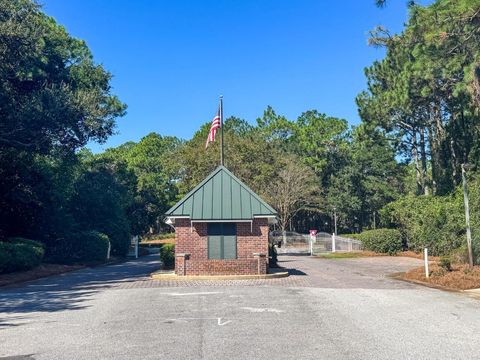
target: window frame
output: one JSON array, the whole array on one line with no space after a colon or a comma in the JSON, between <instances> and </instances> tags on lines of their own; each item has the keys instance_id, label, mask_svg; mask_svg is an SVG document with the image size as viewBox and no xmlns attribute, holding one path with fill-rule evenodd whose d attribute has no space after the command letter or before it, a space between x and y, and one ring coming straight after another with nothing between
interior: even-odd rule
<instances>
[{"instance_id":1,"label":"window frame","mask_svg":"<svg viewBox=\"0 0 480 360\"><path fill-rule=\"evenodd\" d=\"M238 258L237 243L238 239L237 234L237 223L233 222L208 222L207 225L207 256L208 260L233 260ZM232 247L234 250L234 257L225 257L225 251L226 237L227 241L233 238L234 246ZM211 246L213 241L218 241L213 237L219 237L220 243L220 248L218 252L220 257L212 257L211 254L213 252Z\"/></svg>"}]
</instances>

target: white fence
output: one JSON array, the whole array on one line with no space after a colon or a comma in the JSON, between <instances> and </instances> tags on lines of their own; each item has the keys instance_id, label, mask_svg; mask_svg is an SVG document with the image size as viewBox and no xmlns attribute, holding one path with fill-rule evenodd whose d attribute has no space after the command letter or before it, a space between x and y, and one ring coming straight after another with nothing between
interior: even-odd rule
<instances>
[{"instance_id":1,"label":"white fence","mask_svg":"<svg viewBox=\"0 0 480 360\"><path fill-rule=\"evenodd\" d=\"M270 242L276 244L277 252L279 254L316 254L332 252L343 252L362 251L362 243L358 240L334 235L322 232L318 233L314 237L304 234L298 234L289 232L285 234L270 235Z\"/></svg>"}]
</instances>

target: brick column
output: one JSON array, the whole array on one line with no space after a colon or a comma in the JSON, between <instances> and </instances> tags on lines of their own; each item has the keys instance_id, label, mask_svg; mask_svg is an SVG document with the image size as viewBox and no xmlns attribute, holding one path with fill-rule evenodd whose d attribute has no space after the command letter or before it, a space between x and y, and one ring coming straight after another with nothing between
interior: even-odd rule
<instances>
[{"instance_id":1,"label":"brick column","mask_svg":"<svg viewBox=\"0 0 480 360\"><path fill-rule=\"evenodd\" d=\"M190 254L184 253L179 253L174 256L176 256L175 269L175 273L180 276L185 276L186 274L186 261L189 258Z\"/></svg>"},{"instance_id":2,"label":"brick column","mask_svg":"<svg viewBox=\"0 0 480 360\"><path fill-rule=\"evenodd\" d=\"M267 273L267 269L266 254L260 253L253 253L253 255L257 260L257 272L260 276L260 274L265 274Z\"/></svg>"}]
</instances>

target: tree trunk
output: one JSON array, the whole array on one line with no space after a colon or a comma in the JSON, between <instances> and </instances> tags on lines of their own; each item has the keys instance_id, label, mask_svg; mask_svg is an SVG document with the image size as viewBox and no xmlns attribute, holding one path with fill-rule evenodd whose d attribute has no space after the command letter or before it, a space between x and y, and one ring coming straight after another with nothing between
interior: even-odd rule
<instances>
[{"instance_id":1,"label":"tree trunk","mask_svg":"<svg viewBox=\"0 0 480 360\"><path fill-rule=\"evenodd\" d=\"M430 189L428 184L427 171L427 151L425 141L425 128L422 126L419 131L420 135L420 156L422 164L421 177L422 186L423 192L424 195L428 195L430 193Z\"/></svg>"},{"instance_id":2,"label":"tree trunk","mask_svg":"<svg viewBox=\"0 0 480 360\"><path fill-rule=\"evenodd\" d=\"M431 158L430 160L431 164L432 182L432 193L435 195L437 192L437 163L436 159L437 157L437 153L436 144L434 140L434 133L433 129L429 126L428 133L428 138L430 145Z\"/></svg>"},{"instance_id":3,"label":"tree trunk","mask_svg":"<svg viewBox=\"0 0 480 360\"><path fill-rule=\"evenodd\" d=\"M282 241L284 246L288 245L287 244L286 231L287 224L288 222L288 218L281 216L280 217L279 222L279 226L282 233Z\"/></svg>"},{"instance_id":4,"label":"tree trunk","mask_svg":"<svg viewBox=\"0 0 480 360\"><path fill-rule=\"evenodd\" d=\"M421 174L420 170L418 153L417 140L417 136L416 131L414 131L412 137L412 153L414 160L415 169L416 183L416 195L422 194L423 190L421 179Z\"/></svg>"},{"instance_id":5,"label":"tree trunk","mask_svg":"<svg viewBox=\"0 0 480 360\"><path fill-rule=\"evenodd\" d=\"M429 133L429 140L431 156L432 172L432 186L434 195L444 193L445 189L445 168L442 164L442 157L441 153L445 138L445 130L443 124L440 104L434 103L431 106Z\"/></svg>"},{"instance_id":6,"label":"tree trunk","mask_svg":"<svg viewBox=\"0 0 480 360\"><path fill-rule=\"evenodd\" d=\"M425 134L425 128L421 127L419 131L420 136L421 168L421 181L424 195L428 195L430 191L427 179L427 157L426 153Z\"/></svg>"},{"instance_id":7,"label":"tree trunk","mask_svg":"<svg viewBox=\"0 0 480 360\"><path fill-rule=\"evenodd\" d=\"M457 180L457 158L455 150L455 143L453 139L451 139L449 145L450 145L451 157L450 162L452 173L452 179L455 186L459 184L459 183Z\"/></svg>"}]
</instances>

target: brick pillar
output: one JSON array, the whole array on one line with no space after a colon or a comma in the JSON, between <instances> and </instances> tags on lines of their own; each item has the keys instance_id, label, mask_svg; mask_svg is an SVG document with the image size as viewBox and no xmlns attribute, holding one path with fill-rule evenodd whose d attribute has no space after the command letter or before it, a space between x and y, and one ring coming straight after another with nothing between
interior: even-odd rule
<instances>
[{"instance_id":1,"label":"brick pillar","mask_svg":"<svg viewBox=\"0 0 480 360\"><path fill-rule=\"evenodd\" d=\"M253 255L257 260L257 273L260 275L266 274L267 272L267 267L266 254L260 253L254 253Z\"/></svg>"},{"instance_id":2,"label":"brick pillar","mask_svg":"<svg viewBox=\"0 0 480 360\"><path fill-rule=\"evenodd\" d=\"M187 275L186 274L186 262L188 259L190 255L190 254L183 253L179 253L174 256L176 256L175 267L175 271L176 275L183 276Z\"/></svg>"}]
</instances>

